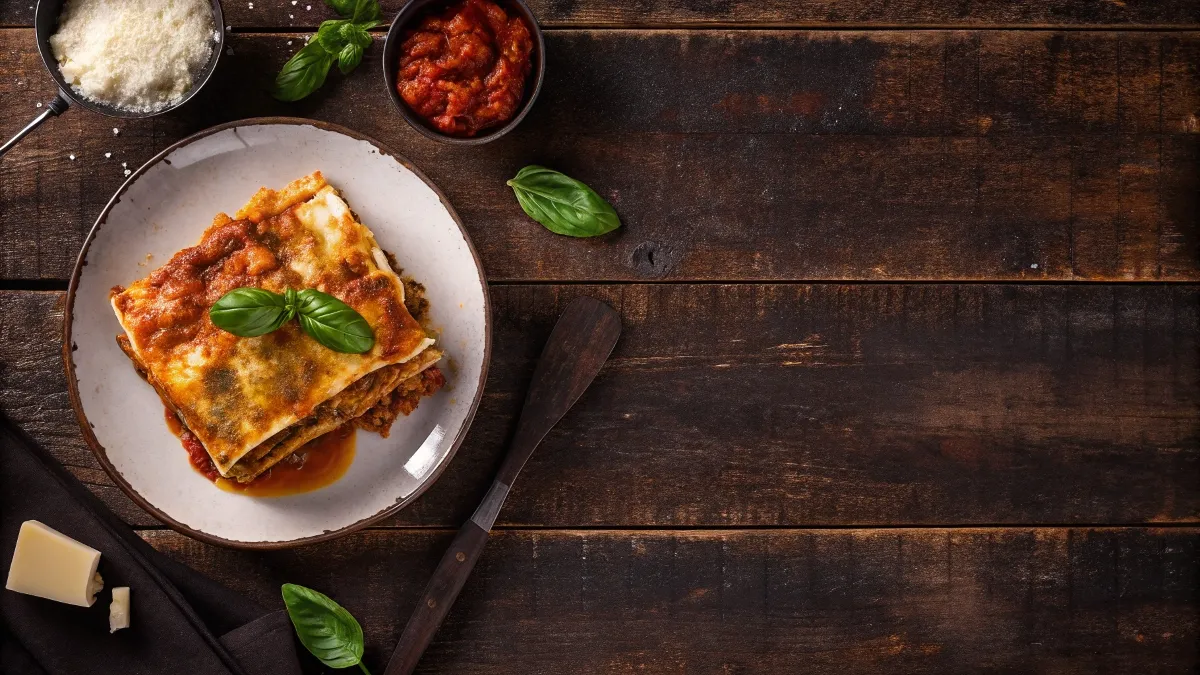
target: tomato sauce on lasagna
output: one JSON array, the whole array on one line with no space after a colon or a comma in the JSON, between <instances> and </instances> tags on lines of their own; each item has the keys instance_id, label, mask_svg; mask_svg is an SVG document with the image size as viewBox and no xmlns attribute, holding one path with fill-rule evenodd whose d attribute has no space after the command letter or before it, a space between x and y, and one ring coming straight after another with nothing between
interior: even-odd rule
<instances>
[{"instance_id":1,"label":"tomato sauce on lasagna","mask_svg":"<svg viewBox=\"0 0 1200 675\"><path fill-rule=\"evenodd\" d=\"M386 428L400 411L391 394L410 380L426 384L442 353L405 305L405 287L371 234L318 171L277 191L263 188L233 218L220 213L195 246L178 252L164 266L126 288L113 288L110 302L126 334L117 337L121 347L211 459L220 476L248 482L313 439L378 407L369 419L374 429ZM215 327L207 310L224 294L238 287L257 287L281 293L286 289L315 288L343 300L365 318L375 334L375 345L363 355L331 351L303 333L295 321L261 337L239 337ZM422 384L418 388L427 393L436 390Z\"/></svg>"}]
</instances>

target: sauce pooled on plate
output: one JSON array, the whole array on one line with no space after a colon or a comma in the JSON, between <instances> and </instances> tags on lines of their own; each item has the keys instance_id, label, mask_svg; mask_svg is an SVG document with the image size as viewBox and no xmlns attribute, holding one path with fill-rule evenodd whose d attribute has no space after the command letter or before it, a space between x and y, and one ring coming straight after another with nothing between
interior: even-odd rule
<instances>
[{"instance_id":1,"label":"sauce pooled on plate","mask_svg":"<svg viewBox=\"0 0 1200 675\"><path fill-rule=\"evenodd\" d=\"M255 497L271 497L305 493L330 485L342 477L351 464L355 454L355 424L347 423L311 441L261 475L250 482L244 483L222 478L202 444L182 425L170 409L165 409L165 419L170 430L179 437L188 454L192 467L223 490Z\"/></svg>"}]
</instances>

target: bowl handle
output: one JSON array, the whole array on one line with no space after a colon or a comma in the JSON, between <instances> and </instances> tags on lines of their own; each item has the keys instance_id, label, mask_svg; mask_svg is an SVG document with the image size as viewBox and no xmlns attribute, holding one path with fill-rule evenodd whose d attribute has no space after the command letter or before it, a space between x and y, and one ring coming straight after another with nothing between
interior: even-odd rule
<instances>
[{"instance_id":1,"label":"bowl handle","mask_svg":"<svg viewBox=\"0 0 1200 675\"><path fill-rule=\"evenodd\" d=\"M46 109L15 135L0 147L0 158L27 135L51 117L60 115L69 108L69 102L63 92L59 91L54 98L46 105Z\"/></svg>"}]
</instances>

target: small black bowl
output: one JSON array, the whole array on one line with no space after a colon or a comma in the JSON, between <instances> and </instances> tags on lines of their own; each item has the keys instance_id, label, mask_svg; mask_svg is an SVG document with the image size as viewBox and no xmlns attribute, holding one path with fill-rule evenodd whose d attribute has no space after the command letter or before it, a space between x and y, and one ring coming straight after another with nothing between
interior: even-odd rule
<instances>
[{"instance_id":1,"label":"small black bowl","mask_svg":"<svg viewBox=\"0 0 1200 675\"><path fill-rule=\"evenodd\" d=\"M432 127L423 119L412 111L397 91L396 85L399 67L400 48L404 39L403 33L416 20L425 16L426 12L448 6L452 0L412 0L397 14L388 31L383 48L383 69L386 88L396 108L413 129L430 139L450 144L467 146L482 145L503 136L518 125L530 110L541 89L545 73L544 40L542 31L531 11L522 0L493 0L511 14L514 10L530 29L534 42L530 75L526 79L522 103L516 114L506 124L485 130L477 136L469 137L450 136Z\"/></svg>"}]
</instances>

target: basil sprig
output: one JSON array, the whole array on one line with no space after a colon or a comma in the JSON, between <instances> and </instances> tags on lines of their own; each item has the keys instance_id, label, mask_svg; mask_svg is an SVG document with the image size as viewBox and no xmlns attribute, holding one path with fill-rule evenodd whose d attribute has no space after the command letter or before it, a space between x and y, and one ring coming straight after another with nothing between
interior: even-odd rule
<instances>
[{"instance_id":1,"label":"basil sprig","mask_svg":"<svg viewBox=\"0 0 1200 675\"><path fill-rule=\"evenodd\" d=\"M357 666L365 673L369 674L361 659L364 651L364 638L361 626L350 613L326 595L306 587L289 583L282 586L282 595L288 612L301 643L318 659L328 667L337 669Z\"/></svg>"},{"instance_id":2,"label":"basil sprig","mask_svg":"<svg viewBox=\"0 0 1200 675\"><path fill-rule=\"evenodd\" d=\"M343 353L365 353L374 346L374 335L368 323L358 312L337 298L315 289L305 289L298 292L290 288L282 295L262 288L242 287L226 293L209 309L209 316L215 326L240 337L256 337L275 331L294 317L298 318L302 330L325 347Z\"/></svg>"},{"instance_id":3,"label":"basil sprig","mask_svg":"<svg viewBox=\"0 0 1200 675\"><path fill-rule=\"evenodd\" d=\"M588 186L559 172L538 165L531 165L523 168L506 184L513 188L518 201L525 213L551 231L559 234L576 237L592 237L604 234L620 227L620 220L613 207Z\"/></svg>"},{"instance_id":4,"label":"basil sprig","mask_svg":"<svg viewBox=\"0 0 1200 675\"><path fill-rule=\"evenodd\" d=\"M335 61L343 74L347 74L360 64L365 49L371 45L372 38L368 31L380 24L380 10L377 0L325 0L327 4L345 18L325 21L319 27L316 35L287 62L277 76L272 92L273 96L282 101L294 101L304 98L322 86L330 69Z\"/></svg>"}]
</instances>

